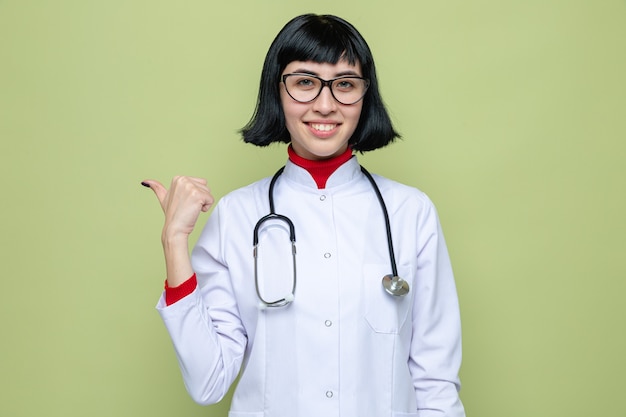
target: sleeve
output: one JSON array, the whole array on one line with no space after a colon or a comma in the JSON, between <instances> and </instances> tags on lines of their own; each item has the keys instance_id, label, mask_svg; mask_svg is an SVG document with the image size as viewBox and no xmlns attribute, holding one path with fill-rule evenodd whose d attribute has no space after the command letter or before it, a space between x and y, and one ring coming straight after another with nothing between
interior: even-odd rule
<instances>
[{"instance_id":1,"label":"sleeve","mask_svg":"<svg viewBox=\"0 0 626 417\"><path fill-rule=\"evenodd\" d=\"M164 286L165 296L165 301L168 306L173 304L185 297L189 295L193 292L197 285L197 280L195 272L191 277L184 282L178 286L174 287L169 286L166 279Z\"/></svg>"},{"instance_id":2,"label":"sleeve","mask_svg":"<svg viewBox=\"0 0 626 417\"><path fill-rule=\"evenodd\" d=\"M172 341L186 388L193 400L204 405L216 403L224 397L240 370L247 341L246 333L240 317L228 269L223 257L224 226L222 220L223 206L221 200L207 222L193 251L192 262L198 281L198 286L190 295L169 306L162 295L157 307Z\"/></svg>"},{"instance_id":3,"label":"sleeve","mask_svg":"<svg viewBox=\"0 0 626 417\"><path fill-rule=\"evenodd\" d=\"M428 199L423 218L418 224L418 255L415 303L412 314L413 328L409 365L415 389L418 409L421 417L465 417L465 411L459 397L460 383L458 374L461 363L461 329L458 299L451 265L446 245L435 208Z\"/></svg>"}]
</instances>

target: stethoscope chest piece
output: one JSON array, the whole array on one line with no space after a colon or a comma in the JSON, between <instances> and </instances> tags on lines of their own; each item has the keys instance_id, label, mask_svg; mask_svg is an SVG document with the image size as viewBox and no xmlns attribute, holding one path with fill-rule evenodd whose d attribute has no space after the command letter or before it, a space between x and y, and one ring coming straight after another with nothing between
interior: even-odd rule
<instances>
[{"instance_id":1,"label":"stethoscope chest piece","mask_svg":"<svg viewBox=\"0 0 626 417\"><path fill-rule=\"evenodd\" d=\"M407 282L403 279L397 276L385 275L382 280L383 287L387 293L393 296L402 296L406 295L409 291L409 286Z\"/></svg>"}]
</instances>

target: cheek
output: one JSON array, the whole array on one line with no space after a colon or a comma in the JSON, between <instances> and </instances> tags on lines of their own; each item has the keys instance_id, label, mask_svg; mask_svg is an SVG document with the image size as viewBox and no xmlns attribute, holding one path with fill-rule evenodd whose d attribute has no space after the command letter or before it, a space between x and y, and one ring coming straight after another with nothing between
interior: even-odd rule
<instances>
[{"instance_id":1,"label":"cheek","mask_svg":"<svg viewBox=\"0 0 626 417\"><path fill-rule=\"evenodd\" d=\"M358 106L354 105L354 107L350 108L350 112L345 115L350 118L350 120L354 123L355 127L359 122L362 110L362 105L360 102Z\"/></svg>"},{"instance_id":2,"label":"cheek","mask_svg":"<svg viewBox=\"0 0 626 417\"><path fill-rule=\"evenodd\" d=\"M353 108L349 113L344 113L344 118L345 116L344 122L346 122L346 127L350 127L346 132L351 139L352 136L357 128L359 124L361 113L361 105L357 108Z\"/></svg>"},{"instance_id":3,"label":"cheek","mask_svg":"<svg viewBox=\"0 0 626 417\"><path fill-rule=\"evenodd\" d=\"M295 126L297 121L297 117L289 107L287 106L288 107L283 107L283 112L285 120L285 124L288 130L291 132L293 126Z\"/></svg>"},{"instance_id":4,"label":"cheek","mask_svg":"<svg viewBox=\"0 0 626 417\"><path fill-rule=\"evenodd\" d=\"M290 132L300 124L300 120L305 112L297 103L289 102L289 100L282 100L282 109L285 120L286 127Z\"/></svg>"},{"instance_id":5,"label":"cheek","mask_svg":"<svg viewBox=\"0 0 626 417\"><path fill-rule=\"evenodd\" d=\"M293 114L293 106L290 105L290 97L287 96L285 91L281 89L280 95L281 103L281 107L284 115L288 122L289 117Z\"/></svg>"}]
</instances>

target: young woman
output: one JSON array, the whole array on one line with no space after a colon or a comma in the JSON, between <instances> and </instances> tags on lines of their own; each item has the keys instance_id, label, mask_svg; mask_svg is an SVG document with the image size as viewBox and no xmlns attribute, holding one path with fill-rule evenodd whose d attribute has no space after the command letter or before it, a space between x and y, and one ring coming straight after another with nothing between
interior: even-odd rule
<instances>
[{"instance_id":1,"label":"young woman","mask_svg":"<svg viewBox=\"0 0 626 417\"><path fill-rule=\"evenodd\" d=\"M367 416L465 416L458 394L461 351L459 307L451 266L435 208L423 192L362 170L353 151L370 151L387 145L397 137L380 97L373 59L366 42L351 24L335 16L302 15L291 20L276 37L267 54L262 74L256 113L242 132L245 141L262 147L274 142L289 143L287 165L273 176L228 194L216 205L189 259L188 238L200 214L214 203L205 179L174 177L169 190L153 179L142 183L154 190L166 215L162 236L167 269L166 289L157 306L172 339L188 392L198 403L207 404L221 400L239 374L240 379L232 401L230 417Z\"/></svg>"}]
</instances>

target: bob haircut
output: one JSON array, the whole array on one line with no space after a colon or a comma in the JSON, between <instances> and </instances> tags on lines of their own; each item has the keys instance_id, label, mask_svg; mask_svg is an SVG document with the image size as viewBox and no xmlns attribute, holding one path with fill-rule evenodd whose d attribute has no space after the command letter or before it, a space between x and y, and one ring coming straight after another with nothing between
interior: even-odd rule
<instances>
[{"instance_id":1,"label":"bob haircut","mask_svg":"<svg viewBox=\"0 0 626 417\"><path fill-rule=\"evenodd\" d=\"M254 114L249 122L241 131L244 141L259 146L266 146L274 142L289 143L291 139L287 128L280 97L280 81L282 73L287 65L294 61L308 61L335 64L341 60L345 60L352 65L360 64L363 77L371 81L363 100L363 105L358 125L348 143L355 151L364 152L384 147L400 136L394 129L379 92L373 57L367 43L356 29L350 23L336 16L307 14L296 17L288 22L278 34L271 45L266 56L261 76L257 105Z\"/></svg>"}]
</instances>

